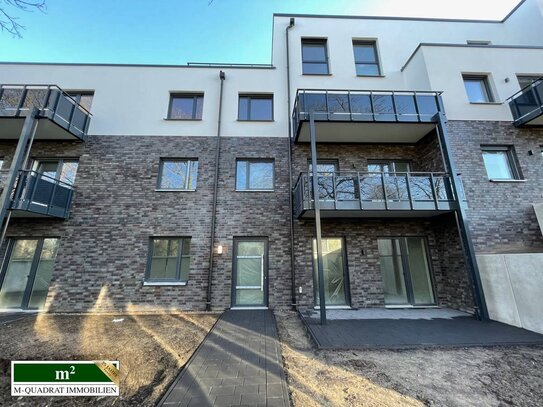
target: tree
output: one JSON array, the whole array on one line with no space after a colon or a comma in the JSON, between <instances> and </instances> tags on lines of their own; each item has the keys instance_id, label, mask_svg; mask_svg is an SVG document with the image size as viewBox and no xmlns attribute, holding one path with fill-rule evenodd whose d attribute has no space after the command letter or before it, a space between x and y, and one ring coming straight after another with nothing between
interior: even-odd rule
<instances>
[{"instance_id":1,"label":"tree","mask_svg":"<svg viewBox=\"0 0 543 407\"><path fill-rule=\"evenodd\" d=\"M46 7L45 0L0 0L0 28L2 32L6 31L15 37L22 38L21 32L26 28L17 21L20 19L12 14L16 9L28 12L35 10L38 10L42 12L46 12Z\"/></svg>"}]
</instances>

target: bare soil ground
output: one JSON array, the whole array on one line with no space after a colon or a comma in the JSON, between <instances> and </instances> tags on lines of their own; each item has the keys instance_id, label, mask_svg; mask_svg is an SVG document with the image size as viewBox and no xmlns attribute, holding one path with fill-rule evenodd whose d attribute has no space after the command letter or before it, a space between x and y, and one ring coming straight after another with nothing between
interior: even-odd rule
<instances>
[{"instance_id":1,"label":"bare soil ground","mask_svg":"<svg viewBox=\"0 0 543 407\"><path fill-rule=\"evenodd\" d=\"M434 348L405 350L363 350L343 351L317 350L310 341L300 320L295 312L277 312L276 316L286 372L292 401L295 407L306 406L454 406L543 406L543 347L531 346L451 348L438 349Z\"/></svg>"},{"instance_id":2,"label":"bare soil ground","mask_svg":"<svg viewBox=\"0 0 543 407\"><path fill-rule=\"evenodd\" d=\"M0 326L0 406L154 406L216 321L218 314L200 314L184 313L180 314L139 315L40 315L36 318L27 318ZM121 397L22 397L18 398L10 396L10 360L104 360L120 360ZM113 320L123 318L123 322L113 322Z\"/></svg>"}]
</instances>

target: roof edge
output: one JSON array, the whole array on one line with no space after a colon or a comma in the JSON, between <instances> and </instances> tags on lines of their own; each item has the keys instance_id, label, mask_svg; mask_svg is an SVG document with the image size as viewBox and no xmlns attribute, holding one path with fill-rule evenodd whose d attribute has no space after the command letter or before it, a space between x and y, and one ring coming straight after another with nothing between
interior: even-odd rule
<instances>
[{"instance_id":1,"label":"roof edge","mask_svg":"<svg viewBox=\"0 0 543 407\"><path fill-rule=\"evenodd\" d=\"M276 66L265 64L244 64L200 63L192 63L184 65L164 64L134 64L112 63L96 63L48 62L28 62L6 61L0 61L0 65L41 65L64 66L99 66L120 67L165 68L187 68L191 69L200 68L212 68L235 69L276 69Z\"/></svg>"}]
</instances>

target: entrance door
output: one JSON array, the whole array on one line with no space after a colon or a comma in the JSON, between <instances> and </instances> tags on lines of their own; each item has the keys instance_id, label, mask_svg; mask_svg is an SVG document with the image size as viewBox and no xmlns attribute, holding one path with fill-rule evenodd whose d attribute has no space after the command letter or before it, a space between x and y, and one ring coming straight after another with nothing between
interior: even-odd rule
<instances>
[{"instance_id":1,"label":"entrance door","mask_svg":"<svg viewBox=\"0 0 543 407\"><path fill-rule=\"evenodd\" d=\"M8 246L8 255L0 277L1 286L0 291L0 309L10 308L31 309L41 309L45 302L51 278L58 245L58 239L48 238L46 239L13 239Z\"/></svg>"},{"instance_id":2,"label":"entrance door","mask_svg":"<svg viewBox=\"0 0 543 407\"><path fill-rule=\"evenodd\" d=\"M324 280L325 302L326 306L348 306L347 289L347 284L344 247L342 238L322 238L322 245L323 267ZM314 280L314 296L316 305L320 305L317 260L316 240L314 238L313 243L313 258Z\"/></svg>"},{"instance_id":3,"label":"entrance door","mask_svg":"<svg viewBox=\"0 0 543 407\"><path fill-rule=\"evenodd\" d=\"M234 240L233 263L232 306L237 307L260 307L267 306L268 299L267 296L268 242L266 238L242 238Z\"/></svg>"},{"instance_id":4,"label":"entrance door","mask_svg":"<svg viewBox=\"0 0 543 407\"><path fill-rule=\"evenodd\" d=\"M435 298L429 265L427 247L425 238L419 237L401 237L397 238L383 238L378 240L381 270L383 277L386 305L435 305Z\"/></svg>"}]
</instances>

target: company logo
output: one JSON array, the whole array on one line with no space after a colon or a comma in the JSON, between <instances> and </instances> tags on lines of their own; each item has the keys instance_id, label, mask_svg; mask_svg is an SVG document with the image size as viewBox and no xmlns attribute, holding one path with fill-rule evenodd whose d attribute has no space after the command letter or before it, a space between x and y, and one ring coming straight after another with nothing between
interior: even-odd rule
<instances>
[{"instance_id":1,"label":"company logo","mask_svg":"<svg viewBox=\"0 0 543 407\"><path fill-rule=\"evenodd\" d=\"M119 396L119 361L11 361L11 396Z\"/></svg>"}]
</instances>

